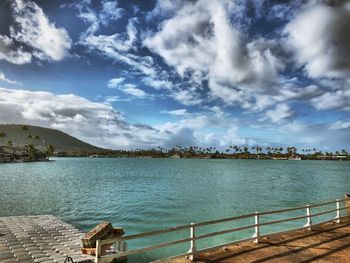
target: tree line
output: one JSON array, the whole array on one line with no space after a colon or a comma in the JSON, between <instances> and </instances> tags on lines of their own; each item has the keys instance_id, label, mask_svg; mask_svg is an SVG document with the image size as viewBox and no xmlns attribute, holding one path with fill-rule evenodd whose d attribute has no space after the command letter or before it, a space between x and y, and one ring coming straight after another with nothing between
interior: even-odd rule
<instances>
[{"instance_id":1,"label":"tree line","mask_svg":"<svg viewBox=\"0 0 350 263\"><path fill-rule=\"evenodd\" d=\"M332 158L338 156L342 156L345 160L350 158L348 151L344 149L335 152L329 151L323 152L314 148L304 148L298 149L294 146L284 147L273 147L269 146L263 147L257 145L248 147L248 146L231 145L222 150L220 150L213 146L207 147L193 146L183 147L179 145L169 149L161 146L147 149L137 148L130 150L106 150L94 153L97 155L103 157L103 156L114 157L150 157L157 158L168 157L191 158L211 158L234 159L260 159L283 158L288 158L294 156L302 157L302 159L319 159L323 157L323 159ZM84 155L90 155L87 151Z\"/></svg>"}]
</instances>

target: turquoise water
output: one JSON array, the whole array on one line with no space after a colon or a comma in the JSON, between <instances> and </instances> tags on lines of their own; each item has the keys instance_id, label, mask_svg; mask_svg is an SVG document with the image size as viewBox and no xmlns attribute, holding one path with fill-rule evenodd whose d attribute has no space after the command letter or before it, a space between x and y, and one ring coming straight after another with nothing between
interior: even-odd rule
<instances>
[{"instance_id":1,"label":"turquoise water","mask_svg":"<svg viewBox=\"0 0 350 263\"><path fill-rule=\"evenodd\" d=\"M126 158L114 159L86 158L56 158L54 162L42 163L0 164L0 216L36 214L53 214L74 225L83 231L87 231L103 220L111 221L113 225L123 227L128 235L167 227L261 211L265 211L298 206L342 197L344 192L350 192L350 162L330 161L282 161L260 160L158 159L130 159ZM148 261L164 256L188 250L187 244L156 251L132 258L135 262ZM221 243L251 235L251 230L201 241L200 247ZM163 238L151 239L129 243L129 247L133 248L174 237L172 234ZM272 231L290 227L301 226L306 222L302 221L273 226L262 231ZM188 237L188 231L182 231L175 237ZM222 229L231 222L211 229ZM252 221L236 222L238 226ZM203 228L200 232L204 233L210 230Z\"/></svg>"}]
</instances>

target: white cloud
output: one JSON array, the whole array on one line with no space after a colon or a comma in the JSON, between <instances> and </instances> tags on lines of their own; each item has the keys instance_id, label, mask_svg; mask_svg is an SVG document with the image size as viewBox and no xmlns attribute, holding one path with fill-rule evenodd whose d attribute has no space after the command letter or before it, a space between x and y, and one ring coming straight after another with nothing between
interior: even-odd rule
<instances>
[{"instance_id":1,"label":"white cloud","mask_svg":"<svg viewBox=\"0 0 350 263\"><path fill-rule=\"evenodd\" d=\"M169 16L173 14L178 9L183 5L185 1L183 0L157 0L155 7L152 11L147 14L147 19L156 19L160 17Z\"/></svg>"},{"instance_id":2,"label":"white cloud","mask_svg":"<svg viewBox=\"0 0 350 263\"><path fill-rule=\"evenodd\" d=\"M120 19L123 15L124 9L119 7L118 1L114 0L101 0L101 9L97 12L94 11L91 6L91 1L74 2L70 4L64 4L61 6L66 7L66 6L78 9L78 17L86 23L90 25L86 30L86 31L81 34L81 39L85 38L96 33L100 29L101 25L106 26L112 21L116 21Z\"/></svg>"},{"instance_id":3,"label":"white cloud","mask_svg":"<svg viewBox=\"0 0 350 263\"><path fill-rule=\"evenodd\" d=\"M10 84L22 85L23 84L19 82L14 80L8 79L4 73L2 72L0 72L0 81L3 81Z\"/></svg>"},{"instance_id":4,"label":"white cloud","mask_svg":"<svg viewBox=\"0 0 350 263\"><path fill-rule=\"evenodd\" d=\"M292 100L297 100L302 101L309 102L318 97L324 94L324 91L320 87L315 85L311 85L304 87L299 87L289 83L281 83L280 89L273 94L269 94L255 95L255 102L254 106L248 105L249 109L253 111L261 111L276 104L281 103L285 103Z\"/></svg>"},{"instance_id":5,"label":"white cloud","mask_svg":"<svg viewBox=\"0 0 350 263\"><path fill-rule=\"evenodd\" d=\"M284 69L285 63L280 55L282 49L276 41L259 38L249 41L230 23L230 11L239 10L234 4L227 1L218 1L201 0L194 2L187 2L177 9L173 16L162 23L159 31L145 38L143 44L155 53L159 54L167 64L175 68L182 78L187 74L209 80L210 95L215 98L220 98L226 103L236 103L245 107L250 106L256 93L264 93L273 89L278 90L275 80L279 72Z\"/></svg>"},{"instance_id":6,"label":"white cloud","mask_svg":"<svg viewBox=\"0 0 350 263\"><path fill-rule=\"evenodd\" d=\"M343 77L348 78L350 73L350 62L348 58L350 57L350 39L348 36L348 30L350 22L350 1L308 1L301 11L297 13L296 17L290 21L285 28L285 32L287 35L287 42L295 51L297 56L297 60L301 66L305 66L307 73L312 77Z\"/></svg>"},{"instance_id":7,"label":"white cloud","mask_svg":"<svg viewBox=\"0 0 350 263\"><path fill-rule=\"evenodd\" d=\"M115 21L122 17L123 12L124 10L118 6L118 1L112 0L113 1L106 0L102 0L102 8L101 12L99 16L101 21L104 25L106 25L111 21Z\"/></svg>"},{"instance_id":8,"label":"white cloud","mask_svg":"<svg viewBox=\"0 0 350 263\"><path fill-rule=\"evenodd\" d=\"M31 1L15 0L12 5L13 16L15 23L10 29L11 38L34 49L31 54L41 60L52 60L57 61L63 59L66 55L68 50L71 48L72 42L67 32L64 28L58 28L52 23L48 19L41 8L35 3Z\"/></svg>"},{"instance_id":9,"label":"white cloud","mask_svg":"<svg viewBox=\"0 0 350 263\"><path fill-rule=\"evenodd\" d=\"M147 96L148 94L142 90L137 88L138 87L132 84L126 84L121 88L121 92L122 91L127 94L140 98L143 98Z\"/></svg>"},{"instance_id":10,"label":"white cloud","mask_svg":"<svg viewBox=\"0 0 350 263\"><path fill-rule=\"evenodd\" d=\"M123 81L124 83L125 78L123 77L119 77L121 78L114 78L109 80L108 83L107 87L113 89L113 88L117 88Z\"/></svg>"},{"instance_id":11,"label":"white cloud","mask_svg":"<svg viewBox=\"0 0 350 263\"><path fill-rule=\"evenodd\" d=\"M345 129L349 129L350 127L350 121L345 121L339 120L341 121L338 121L334 123L330 124L330 129L333 130Z\"/></svg>"},{"instance_id":12,"label":"white cloud","mask_svg":"<svg viewBox=\"0 0 350 263\"><path fill-rule=\"evenodd\" d=\"M340 109L350 111L350 89L346 89L348 90L339 90L326 92L322 95L318 97L312 99L311 102L317 110L318 109L322 110L333 109Z\"/></svg>"},{"instance_id":13,"label":"white cloud","mask_svg":"<svg viewBox=\"0 0 350 263\"><path fill-rule=\"evenodd\" d=\"M85 2L77 4L73 4L73 7L77 8L79 11L78 17L90 25L81 35L79 43L80 44L86 47L92 52L97 52L109 58L129 65L135 69L140 71L147 75L155 75L155 71L152 67L153 62L152 58L147 56L143 57L134 54L130 51L136 50L136 44L138 39L137 35L138 33L135 25L138 21L137 18L129 18L126 32L107 35L98 33L101 24L106 25L111 21L115 21L119 19L124 11L124 9L118 7L118 1L102 1L102 10L95 12L90 6L91 2Z\"/></svg>"},{"instance_id":14,"label":"white cloud","mask_svg":"<svg viewBox=\"0 0 350 263\"><path fill-rule=\"evenodd\" d=\"M116 102L121 100L119 96L107 96L106 98L105 96L104 103L109 104Z\"/></svg>"},{"instance_id":15,"label":"white cloud","mask_svg":"<svg viewBox=\"0 0 350 263\"><path fill-rule=\"evenodd\" d=\"M205 145L206 146L215 145L222 150L226 149L229 145L253 145L257 143L253 140L244 138L239 135L239 131L237 127L232 125L232 126L227 129L227 131L222 134L211 133L205 134L202 136L198 135L201 137L200 140L201 144Z\"/></svg>"},{"instance_id":16,"label":"white cloud","mask_svg":"<svg viewBox=\"0 0 350 263\"><path fill-rule=\"evenodd\" d=\"M20 64L18 65L25 64L31 62L32 56L32 54L23 50L23 47L15 47L13 39L12 39L7 36L0 35L0 60L3 59L11 63L16 64Z\"/></svg>"},{"instance_id":17,"label":"white cloud","mask_svg":"<svg viewBox=\"0 0 350 263\"><path fill-rule=\"evenodd\" d=\"M162 80L156 79L152 77L145 77L144 79L143 77L143 82L147 85L157 90L166 89L170 90L170 89L174 87L174 84L171 82L167 80Z\"/></svg>"},{"instance_id":18,"label":"white cloud","mask_svg":"<svg viewBox=\"0 0 350 263\"><path fill-rule=\"evenodd\" d=\"M125 80L124 76L119 78L114 78L109 80L107 87L111 89L118 88L118 89L126 94L131 95L134 97L140 98L151 97L151 95L138 88L137 87L136 85L132 84L122 84Z\"/></svg>"},{"instance_id":19,"label":"white cloud","mask_svg":"<svg viewBox=\"0 0 350 263\"><path fill-rule=\"evenodd\" d=\"M283 120L290 118L294 115L294 111L286 104L279 104L272 110L270 110L266 111L265 115L266 117L260 120L270 119L273 123L279 123Z\"/></svg>"},{"instance_id":20,"label":"white cloud","mask_svg":"<svg viewBox=\"0 0 350 263\"><path fill-rule=\"evenodd\" d=\"M177 109L179 110L166 111L162 111L162 113L166 113L172 115L179 116L183 116L187 114L187 109Z\"/></svg>"},{"instance_id":21,"label":"white cloud","mask_svg":"<svg viewBox=\"0 0 350 263\"><path fill-rule=\"evenodd\" d=\"M184 105L187 106L197 105L201 103L202 101L199 97L198 93L197 93L193 90L188 90L182 89L184 90L173 90L169 96L170 97Z\"/></svg>"},{"instance_id":22,"label":"white cloud","mask_svg":"<svg viewBox=\"0 0 350 263\"><path fill-rule=\"evenodd\" d=\"M125 64L131 66L130 72L133 69L138 71L154 79L157 74L157 71L154 67L153 57L147 56L141 56L133 54L133 50L136 50L137 35L136 28L133 24L134 23L131 18L127 27L127 33L120 34L118 33L110 35L95 35L93 34L83 35L79 43L84 46L87 47L90 52L97 52L111 59Z\"/></svg>"},{"instance_id":23,"label":"white cloud","mask_svg":"<svg viewBox=\"0 0 350 263\"><path fill-rule=\"evenodd\" d=\"M288 141L290 145L292 141L293 145L299 145L299 147L306 147L308 148L315 147L322 150L325 149L331 149L336 150L344 148L344 142L348 142L350 139L350 132L346 129L330 129L331 126L328 124L314 124L306 123L298 121L294 121L284 124L280 125L277 129L281 134L277 137L273 138L271 136L271 141L276 139L275 143L281 145L285 145Z\"/></svg>"},{"instance_id":24,"label":"white cloud","mask_svg":"<svg viewBox=\"0 0 350 263\"><path fill-rule=\"evenodd\" d=\"M183 119L176 122L167 122L163 124L155 126L158 130L165 132L168 131L174 133L174 137L178 144L187 146L190 145L198 145L202 147L215 146L220 150L221 150L231 144L241 145L248 144L253 144L254 140L242 137L240 134L237 121L227 116L218 116L215 112L210 112L199 114L194 114L186 113ZM174 142L173 140L169 140L168 143Z\"/></svg>"}]
</instances>

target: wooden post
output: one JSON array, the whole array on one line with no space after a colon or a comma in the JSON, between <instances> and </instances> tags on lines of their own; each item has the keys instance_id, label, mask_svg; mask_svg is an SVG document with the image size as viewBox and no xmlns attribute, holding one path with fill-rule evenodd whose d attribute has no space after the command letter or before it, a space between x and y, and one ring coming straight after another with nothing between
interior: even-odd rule
<instances>
[{"instance_id":1,"label":"wooden post","mask_svg":"<svg viewBox=\"0 0 350 263\"><path fill-rule=\"evenodd\" d=\"M336 199L336 210L337 208L336 213L335 222L338 223L340 223L340 206L339 199Z\"/></svg>"},{"instance_id":2,"label":"wooden post","mask_svg":"<svg viewBox=\"0 0 350 263\"><path fill-rule=\"evenodd\" d=\"M95 259L95 263L98 263L99 257L101 253L101 249L100 240L96 240L96 252L95 252L96 254Z\"/></svg>"},{"instance_id":3,"label":"wooden post","mask_svg":"<svg viewBox=\"0 0 350 263\"><path fill-rule=\"evenodd\" d=\"M255 234L252 236L256 238L254 240L253 242L257 244L259 241L260 236L259 221L260 221L259 214L258 212L255 212Z\"/></svg>"},{"instance_id":4,"label":"wooden post","mask_svg":"<svg viewBox=\"0 0 350 263\"><path fill-rule=\"evenodd\" d=\"M308 227L308 230L311 231L312 222L311 215L311 210L309 206L310 205L306 205L306 206L307 222L305 226L306 227Z\"/></svg>"},{"instance_id":5,"label":"wooden post","mask_svg":"<svg viewBox=\"0 0 350 263\"><path fill-rule=\"evenodd\" d=\"M193 254L189 255L189 259L192 261L194 260L196 252L195 237L196 236L195 233L195 228L194 223L191 223L190 233L190 237L193 239L190 241L190 248L189 252Z\"/></svg>"}]
</instances>

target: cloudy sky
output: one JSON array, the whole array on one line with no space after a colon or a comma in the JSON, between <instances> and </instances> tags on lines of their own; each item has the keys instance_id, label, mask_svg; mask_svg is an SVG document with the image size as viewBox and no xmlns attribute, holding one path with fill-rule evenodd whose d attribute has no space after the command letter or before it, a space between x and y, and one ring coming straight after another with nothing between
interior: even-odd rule
<instances>
[{"instance_id":1,"label":"cloudy sky","mask_svg":"<svg viewBox=\"0 0 350 263\"><path fill-rule=\"evenodd\" d=\"M59 129L95 145L111 148L128 148L183 145L214 146L224 148L228 145L243 145L315 147L322 150L350 149L350 1L340 0L307 1L221 0L134 0L82 0L78 1L44 0L5 0L0 3L0 123L23 123Z\"/></svg>"}]
</instances>

